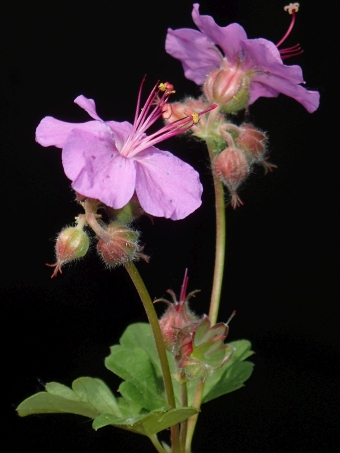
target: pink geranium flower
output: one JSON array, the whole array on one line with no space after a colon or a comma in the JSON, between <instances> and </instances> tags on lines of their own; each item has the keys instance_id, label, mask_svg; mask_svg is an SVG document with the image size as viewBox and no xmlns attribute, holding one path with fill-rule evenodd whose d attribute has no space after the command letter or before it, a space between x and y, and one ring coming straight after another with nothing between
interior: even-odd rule
<instances>
[{"instance_id":1,"label":"pink geranium flower","mask_svg":"<svg viewBox=\"0 0 340 453\"><path fill-rule=\"evenodd\" d=\"M141 206L146 213L175 220L184 218L197 209L201 204L202 186L197 172L190 166L169 152L160 150L153 145L157 143L187 130L198 120L198 114L185 116L181 119L166 126L149 136L144 133L161 115L172 89L171 84L161 84L155 87L148 98L144 107L140 110L140 102L142 83L139 93L135 118L133 125L128 122L103 121L97 114L94 101L83 96L77 97L74 102L84 109L94 120L77 124L60 121L52 117L45 117L40 123L36 131L36 141L43 146L55 146L62 149L62 162L66 176L72 181L72 189L86 197L97 199L106 205L116 209L124 207L136 193Z\"/></svg>"},{"instance_id":2,"label":"pink geranium flower","mask_svg":"<svg viewBox=\"0 0 340 453\"><path fill-rule=\"evenodd\" d=\"M275 44L263 38L255 39L248 39L245 30L238 23L233 23L225 27L218 26L211 16L199 15L199 4L194 4L192 15L193 20L200 31L189 29L168 30L165 47L168 53L181 61L187 78L199 85L203 84L210 72L219 68L227 68L241 70L250 78L250 104L260 97L276 97L281 93L293 98L303 105L310 113L316 110L319 104L319 93L315 91L308 91L300 85L304 83L301 67L296 65L288 66L283 64L282 57L287 57L287 49L280 52ZM301 53L298 46L290 49L292 55Z\"/></svg>"}]
</instances>

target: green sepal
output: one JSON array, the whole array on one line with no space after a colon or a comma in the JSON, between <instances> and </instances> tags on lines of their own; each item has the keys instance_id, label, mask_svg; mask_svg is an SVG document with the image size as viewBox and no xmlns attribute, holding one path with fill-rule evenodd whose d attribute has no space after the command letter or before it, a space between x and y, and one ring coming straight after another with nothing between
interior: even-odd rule
<instances>
[{"instance_id":1,"label":"green sepal","mask_svg":"<svg viewBox=\"0 0 340 453\"><path fill-rule=\"evenodd\" d=\"M205 383L202 404L220 396L236 390L244 386L244 382L251 376L253 369L253 363L244 360L254 354L251 350L251 343L247 340L239 340L234 342L228 343L228 345L234 348L234 352L230 360L220 368L213 371L207 379Z\"/></svg>"}]
</instances>

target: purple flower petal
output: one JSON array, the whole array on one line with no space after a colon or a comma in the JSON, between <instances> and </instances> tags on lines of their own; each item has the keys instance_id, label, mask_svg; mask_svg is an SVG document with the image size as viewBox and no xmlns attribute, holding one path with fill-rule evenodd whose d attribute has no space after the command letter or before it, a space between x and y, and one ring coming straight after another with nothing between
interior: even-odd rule
<instances>
[{"instance_id":1,"label":"purple flower petal","mask_svg":"<svg viewBox=\"0 0 340 453\"><path fill-rule=\"evenodd\" d=\"M301 86L293 84L288 80L273 74L258 74L252 86L250 104L254 102L259 96L270 97L275 97L282 93L294 99L304 106L309 113L313 113L318 108L320 99L320 94L316 91L311 91L307 90Z\"/></svg>"},{"instance_id":2,"label":"purple flower petal","mask_svg":"<svg viewBox=\"0 0 340 453\"><path fill-rule=\"evenodd\" d=\"M172 56L180 60L183 66L186 77L199 85L203 84L207 76L210 72L221 64L222 56L212 42L208 38L198 31L190 29L182 29L176 30L168 29L165 46L167 52Z\"/></svg>"},{"instance_id":3,"label":"purple flower petal","mask_svg":"<svg viewBox=\"0 0 340 453\"><path fill-rule=\"evenodd\" d=\"M228 62L238 62L240 51L241 53L241 42L247 38L246 33L242 26L236 23L231 24L225 27L219 27L211 16L203 15L199 15L199 4L194 4L193 6L192 17L195 24L206 37L211 40L211 43L219 45L222 49Z\"/></svg>"},{"instance_id":4,"label":"purple flower petal","mask_svg":"<svg viewBox=\"0 0 340 453\"><path fill-rule=\"evenodd\" d=\"M95 102L93 99L89 99L82 95L80 95L74 100L74 104L75 103L85 110L93 119L97 120L102 121L100 117L98 115L96 111L96 107Z\"/></svg>"},{"instance_id":5,"label":"purple flower petal","mask_svg":"<svg viewBox=\"0 0 340 453\"><path fill-rule=\"evenodd\" d=\"M62 151L62 161L66 176L71 180L73 189L82 194L101 201L112 208L118 209L126 205L133 195L135 188L136 173L135 164L132 159L128 159L120 155L111 134L106 131L96 134L85 131L74 129L69 136Z\"/></svg>"},{"instance_id":6,"label":"purple flower petal","mask_svg":"<svg viewBox=\"0 0 340 453\"><path fill-rule=\"evenodd\" d=\"M199 175L192 167L170 153L165 151L161 151L154 147L152 147L137 155L136 160L137 169L136 186L136 192L141 206L144 210L152 215L168 218L175 220L183 219L199 207L201 203L202 186L199 180Z\"/></svg>"},{"instance_id":7,"label":"purple flower petal","mask_svg":"<svg viewBox=\"0 0 340 453\"><path fill-rule=\"evenodd\" d=\"M66 140L72 130L76 128L82 130L95 133L100 131L103 127L103 123L96 121L91 121L83 123L72 123L64 122L48 116L44 118L39 124L36 130L36 141L41 145L45 147L51 146L55 146L59 148L63 148Z\"/></svg>"}]
</instances>

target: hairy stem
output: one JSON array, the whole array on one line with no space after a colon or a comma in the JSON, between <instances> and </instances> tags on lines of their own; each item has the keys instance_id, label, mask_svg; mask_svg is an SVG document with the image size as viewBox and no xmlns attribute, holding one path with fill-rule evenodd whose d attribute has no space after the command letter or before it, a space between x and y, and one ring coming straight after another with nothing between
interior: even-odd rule
<instances>
[{"instance_id":1,"label":"hairy stem","mask_svg":"<svg viewBox=\"0 0 340 453\"><path fill-rule=\"evenodd\" d=\"M137 269L134 264L131 262L124 265L139 295L142 302L152 329L161 366L165 390L168 404L172 408L176 407L175 399L171 375L164 342L156 312L150 296L142 279ZM180 453L179 438L179 429L178 425L171 426L171 431L172 453Z\"/></svg>"},{"instance_id":2,"label":"hairy stem","mask_svg":"<svg viewBox=\"0 0 340 453\"><path fill-rule=\"evenodd\" d=\"M209 314L209 318L212 326L216 324L220 303L221 294L224 270L225 258L226 234L226 222L225 209L224 190L223 183L213 174L214 187L215 193L216 230L215 260L213 282ZM208 149L211 162L214 156L212 149L208 143Z\"/></svg>"},{"instance_id":3,"label":"hairy stem","mask_svg":"<svg viewBox=\"0 0 340 453\"><path fill-rule=\"evenodd\" d=\"M182 407L187 407L188 405L188 396L187 385L185 376L181 372L180 381L181 397L181 401ZM185 453L185 445L186 441L187 433L188 420L185 420L181 422L180 429L180 443L181 453Z\"/></svg>"},{"instance_id":4,"label":"hairy stem","mask_svg":"<svg viewBox=\"0 0 340 453\"><path fill-rule=\"evenodd\" d=\"M188 419L187 428L186 442L185 449L185 453L191 453L191 446L192 440L196 425L199 413L197 414L192 416ZM200 381L197 385L192 406L198 409L200 409L202 399L203 395L204 386L204 382Z\"/></svg>"}]
</instances>

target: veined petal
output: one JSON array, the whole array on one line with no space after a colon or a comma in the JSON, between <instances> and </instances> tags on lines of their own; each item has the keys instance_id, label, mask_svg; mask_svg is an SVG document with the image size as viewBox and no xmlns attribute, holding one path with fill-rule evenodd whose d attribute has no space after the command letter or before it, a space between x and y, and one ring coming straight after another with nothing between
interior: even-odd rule
<instances>
[{"instance_id":1,"label":"veined petal","mask_svg":"<svg viewBox=\"0 0 340 453\"><path fill-rule=\"evenodd\" d=\"M277 75L288 80L293 84L299 84L304 83L301 66L295 65L287 65L283 64L280 54L276 46L271 42L262 38L257 39L250 39L243 42L242 47L247 57L245 62L245 66L249 66L249 69L255 71L259 69L263 72Z\"/></svg>"},{"instance_id":2,"label":"veined petal","mask_svg":"<svg viewBox=\"0 0 340 453\"><path fill-rule=\"evenodd\" d=\"M166 39L165 47L167 52L172 56L180 60L183 66L186 77L199 85L203 84L207 76L211 71L220 66L222 60L222 56L214 44L204 35L198 31L191 29L183 29L173 30L169 28Z\"/></svg>"},{"instance_id":3,"label":"veined petal","mask_svg":"<svg viewBox=\"0 0 340 453\"><path fill-rule=\"evenodd\" d=\"M129 122L125 121L121 122L111 121L107 121L106 123L110 128L112 130L112 134L114 137L115 143L119 151L122 149L128 138L133 128L133 127Z\"/></svg>"},{"instance_id":4,"label":"veined petal","mask_svg":"<svg viewBox=\"0 0 340 453\"><path fill-rule=\"evenodd\" d=\"M74 100L74 104L75 103L85 110L93 119L97 120L102 121L100 117L98 115L96 111L96 107L95 102L93 99L89 99L82 95L80 95Z\"/></svg>"},{"instance_id":5,"label":"veined petal","mask_svg":"<svg viewBox=\"0 0 340 453\"><path fill-rule=\"evenodd\" d=\"M231 24L225 27L219 27L211 16L203 15L199 15L199 4L194 4L193 6L192 17L194 22L201 32L205 35L214 43L220 46L225 54L226 59L230 62L234 62L236 61L241 50L241 41L247 39L246 33L242 26L236 23Z\"/></svg>"},{"instance_id":6,"label":"veined petal","mask_svg":"<svg viewBox=\"0 0 340 453\"><path fill-rule=\"evenodd\" d=\"M137 169L136 184L136 192L142 208L151 215L168 218L175 220L183 219L198 208L201 204L201 196L203 189L199 179L198 173L189 165L170 153L165 151L161 151L154 147L152 147L135 156Z\"/></svg>"},{"instance_id":7,"label":"veined petal","mask_svg":"<svg viewBox=\"0 0 340 453\"><path fill-rule=\"evenodd\" d=\"M282 77L271 74L258 74L251 87L251 96L250 103L254 102L259 96L274 97L273 93L276 92L276 96L281 93L294 99L304 106L309 113L313 113L319 106L320 94L316 91L310 91L299 85L294 84ZM259 91L257 89L258 84L262 85ZM269 96L265 93L268 92Z\"/></svg>"},{"instance_id":8,"label":"veined petal","mask_svg":"<svg viewBox=\"0 0 340 453\"><path fill-rule=\"evenodd\" d=\"M73 189L85 196L98 199L108 206L118 209L126 205L131 198L135 190L136 172L134 161L126 158L120 155L111 134L106 131L96 134L90 133L86 131L76 129L71 132L66 142L62 152L62 160L65 173L67 177L73 181L72 184Z\"/></svg>"},{"instance_id":9,"label":"veined petal","mask_svg":"<svg viewBox=\"0 0 340 453\"><path fill-rule=\"evenodd\" d=\"M83 123L72 123L64 122L48 116L44 118L39 124L36 130L36 141L41 145L45 147L51 146L55 146L59 148L63 148L66 140L73 129L78 129L86 131L95 133L103 129L103 123L96 121L91 121Z\"/></svg>"}]
</instances>

